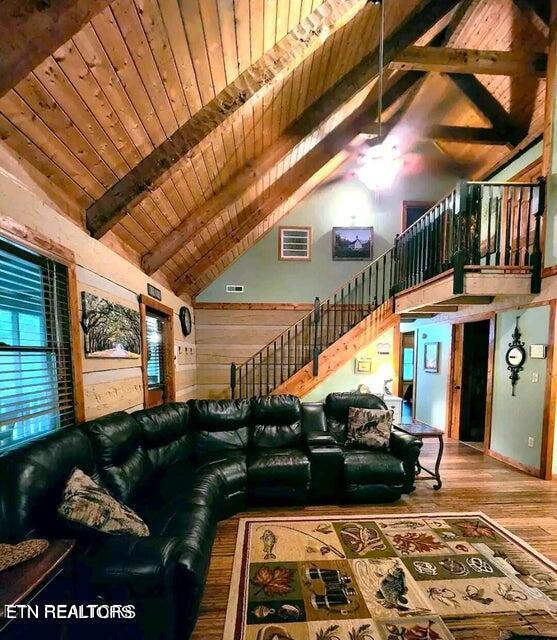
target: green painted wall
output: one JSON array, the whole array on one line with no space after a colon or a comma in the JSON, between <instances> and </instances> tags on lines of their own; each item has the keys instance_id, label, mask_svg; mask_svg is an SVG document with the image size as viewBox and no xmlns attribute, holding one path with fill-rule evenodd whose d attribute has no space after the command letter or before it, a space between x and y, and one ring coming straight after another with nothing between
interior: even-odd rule
<instances>
[{"instance_id":1,"label":"green painted wall","mask_svg":"<svg viewBox=\"0 0 557 640\"><path fill-rule=\"evenodd\" d=\"M312 302L316 295L324 299L366 266L366 261L333 261L331 255L332 226L374 226L374 257L378 256L392 246L396 234L400 232L401 200L438 200L453 187L458 179L456 175L441 171L437 151L426 148L424 156L419 155L419 162L407 168L407 175L400 177L393 188L374 195L356 179L340 181L319 189L309 196L281 221L281 225L313 226L312 260L308 262L291 262L278 260L278 225L235 262L206 289L197 296L199 302ZM225 284L244 284L244 294L225 294Z\"/></svg>"},{"instance_id":2,"label":"green painted wall","mask_svg":"<svg viewBox=\"0 0 557 640\"><path fill-rule=\"evenodd\" d=\"M546 359L532 359L528 357L516 387L516 396L511 396L511 386L505 358L505 353L512 338L517 316L519 317L519 326L527 353L530 344L547 344L549 333L549 306L544 306L526 309L505 311L497 314L496 327L496 339L491 437L491 450L531 467L538 468L540 464L542 427L546 372ZM534 447L528 447L529 436L534 437ZM532 374L537 374L539 382L533 382Z\"/></svg>"},{"instance_id":3,"label":"green painted wall","mask_svg":"<svg viewBox=\"0 0 557 640\"><path fill-rule=\"evenodd\" d=\"M394 380L393 350L394 329L389 329L359 352L345 364L337 370L302 399L306 402L321 401L330 393L334 392L355 391L360 384L366 384L372 393L383 393L385 380ZM371 362L371 372L364 374L355 372L355 364L356 358L368 358ZM388 343L390 347L390 354L377 354L377 343Z\"/></svg>"}]
</instances>

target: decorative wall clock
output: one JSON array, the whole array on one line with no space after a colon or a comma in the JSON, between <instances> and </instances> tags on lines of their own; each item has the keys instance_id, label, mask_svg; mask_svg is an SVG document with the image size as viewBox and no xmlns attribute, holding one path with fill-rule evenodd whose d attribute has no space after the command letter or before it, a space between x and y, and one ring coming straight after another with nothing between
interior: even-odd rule
<instances>
[{"instance_id":1,"label":"decorative wall clock","mask_svg":"<svg viewBox=\"0 0 557 640\"><path fill-rule=\"evenodd\" d=\"M182 306L179 311L179 318L183 335L186 337L190 335L192 328L192 322L191 313L188 307Z\"/></svg>"},{"instance_id":2,"label":"decorative wall clock","mask_svg":"<svg viewBox=\"0 0 557 640\"><path fill-rule=\"evenodd\" d=\"M520 340L521 334L518 324L518 316L517 319L515 328L512 335L513 339L509 344L505 357L508 369L511 373L510 377L512 388L512 395L515 396L515 388L516 384L519 379L519 372L522 371L526 358L526 352L524 346L524 342Z\"/></svg>"}]
</instances>

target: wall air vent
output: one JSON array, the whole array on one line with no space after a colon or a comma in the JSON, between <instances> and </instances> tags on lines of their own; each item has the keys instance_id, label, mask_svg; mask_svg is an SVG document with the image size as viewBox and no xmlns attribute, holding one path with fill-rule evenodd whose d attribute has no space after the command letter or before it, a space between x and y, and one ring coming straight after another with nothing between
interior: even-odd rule
<instances>
[{"instance_id":1,"label":"wall air vent","mask_svg":"<svg viewBox=\"0 0 557 640\"><path fill-rule=\"evenodd\" d=\"M244 285L231 284L227 284L225 287L226 293L244 293Z\"/></svg>"}]
</instances>

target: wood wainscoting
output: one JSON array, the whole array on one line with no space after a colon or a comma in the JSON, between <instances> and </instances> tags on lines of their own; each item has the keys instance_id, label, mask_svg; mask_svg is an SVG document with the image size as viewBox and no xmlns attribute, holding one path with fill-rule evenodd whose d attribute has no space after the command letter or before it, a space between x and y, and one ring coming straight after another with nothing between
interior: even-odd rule
<instances>
[{"instance_id":1,"label":"wood wainscoting","mask_svg":"<svg viewBox=\"0 0 557 640\"><path fill-rule=\"evenodd\" d=\"M230 398L230 366L232 362L241 363L250 357L313 309L313 304L281 303L197 303L194 310L195 316L197 359L197 395L201 398Z\"/></svg>"}]
</instances>

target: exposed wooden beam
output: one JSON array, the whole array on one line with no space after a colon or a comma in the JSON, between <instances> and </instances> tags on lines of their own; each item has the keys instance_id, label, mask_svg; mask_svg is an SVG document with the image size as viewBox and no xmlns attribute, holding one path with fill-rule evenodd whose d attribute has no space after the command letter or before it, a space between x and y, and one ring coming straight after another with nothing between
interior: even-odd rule
<instances>
[{"instance_id":1,"label":"exposed wooden beam","mask_svg":"<svg viewBox=\"0 0 557 640\"><path fill-rule=\"evenodd\" d=\"M462 92L479 113L483 115L491 124L496 130L507 136L508 140L511 145L516 146L526 136L527 132L520 129L513 123L509 115L497 100L479 80L474 75L458 74L452 74L445 74Z\"/></svg>"},{"instance_id":2,"label":"exposed wooden beam","mask_svg":"<svg viewBox=\"0 0 557 640\"><path fill-rule=\"evenodd\" d=\"M218 192L203 205L194 211L177 227L157 244L142 260L142 267L149 275L156 271L179 250L197 235L204 227L221 214L223 210L240 200L253 185L293 151L295 147L311 136L318 140L328 134L331 130L325 121L322 125L317 137L315 115L310 111L285 131L283 135L254 161L242 169ZM425 75L421 72L408 72L400 77L384 94L383 101L384 110L388 108ZM376 105L370 105L365 108L369 110L368 132L376 132L376 126L370 122L376 115ZM354 120L354 137L359 132L356 115L351 116ZM364 117L358 122L363 122Z\"/></svg>"},{"instance_id":3,"label":"exposed wooden beam","mask_svg":"<svg viewBox=\"0 0 557 640\"><path fill-rule=\"evenodd\" d=\"M517 76L532 76L545 77L547 66L547 54L525 51L501 51L438 47L410 46L398 55L390 66L395 69L468 74L479 74Z\"/></svg>"},{"instance_id":4,"label":"exposed wooden beam","mask_svg":"<svg viewBox=\"0 0 557 640\"><path fill-rule=\"evenodd\" d=\"M282 77L297 65L294 59L301 63L301 55L307 55L308 42L317 42L316 38L322 38L321 32L315 37L315 27L306 19L291 33L293 42L287 48L282 39L274 49L259 61L257 69L251 67L234 83L225 89L216 99L211 112L207 112L205 107L188 121L185 125L89 207L87 214L87 224L90 231L95 237L100 237L124 215L126 207L131 207L145 197L145 192L160 184L161 179L172 166L224 121L229 123L234 111L246 102L246 97L259 99L273 85L269 78ZM377 76L378 52L377 47L306 110L311 110L317 127L369 84ZM421 0L418 5L386 40L384 48L386 64L402 50L413 43L437 23L457 4L459 0L444 0L443 4L435 0ZM283 49L297 51L293 56L287 56ZM345 8L348 0L335 0ZM315 11L334 1L328 0Z\"/></svg>"},{"instance_id":5,"label":"exposed wooden beam","mask_svg":"<svg viewBox=\"0 0 557 640\"><path fill-rule=\"evenodd\" d=\"M126 214L126 208L136 206L154 188L163 182L172 166L210 135L215 129L226 121L231 127L235 117L239 117L248 105L263 98L274 87L277 82L285 77L322 45L324 41L355 16L366 3L362 0L325 0L271 49L241 74L212 100L196 113L173 134L116 183L98 200L87 209L87 227L93 236L99 238L111 228Z\"/></svg>"},{"instance_id":6,"label":"exposed wooden beam","mask_svg":"<svg viewBox=\"0 0 557 640\"><path fill-rule=\"evenodd\" d=\"M421 135L423 139L441 140L452 142L460 142L468 144L499 145L509 145L509 140L506 132L500 132L493 128L485 127L474 127L450 125L431 125L425 129ZM363 127L361 133L366 134L377 134L377 128L373 121ZM394 122L390 121L385 127L385 132L391 129L401 118L396 118Z\"/></svg>"},{"instance_id":7,"label":"exposed wooden beam","mask_svg":"<svg viewBox=\"0 0 557 640\"><path fill-rule=\"evenodd\" d=\"M111 0L0 0L0 97L4 95L50 55L65 43L98 13L107 7Z\"/></svg>"}]
</instances>

